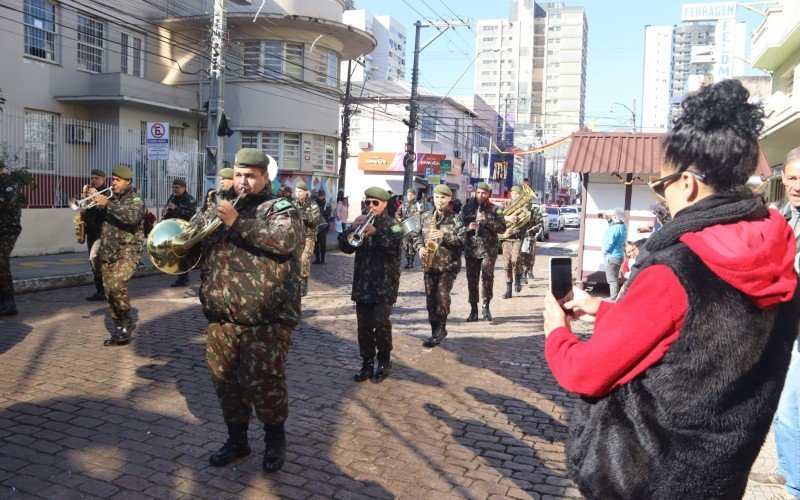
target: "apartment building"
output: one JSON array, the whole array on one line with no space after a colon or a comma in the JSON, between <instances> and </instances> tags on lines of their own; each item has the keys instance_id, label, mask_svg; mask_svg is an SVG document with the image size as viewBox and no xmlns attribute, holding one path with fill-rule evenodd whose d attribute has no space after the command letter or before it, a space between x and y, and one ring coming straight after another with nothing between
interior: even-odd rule
<instances>
[{"instance_id":1,"label":"apartment building","mask_svg":"<svg viewBox=\"0 0 800 500\"><path fill-rule=\"evenodd\" d=\"M642 102L641 131L646 132L664 132L668 129L670 113L670 101L672 78L672 66L673 26L645 26L645 45L643 81L648 83L643 86Z\"/></svg>"},{"instance_id":2,"label":"apartment building","mask_svg":"<svg viewBox=\"0 0 800 500\"><path fill-rule=\"evenodd\" d=\"M126 163L134 167L136 183L151 206L164 204L171 177L188 176L190 187L198 195L206 173L213 180L216 170L206 159L206 110L210 92L208 81L211 22L209 2L154 2L150 0L63 0L9 0L0 4L0 40L4 48L0 57L5 76L1 89L7 100L0 123L0 141L16 156L15 164L29 168L40 185L33 198L37 207L64 207L67 199L78 194L91 169ZM276 158L280 167L279 183L293 185L302 180L335 196L339 125L340 62L370 53L378 43L372 35L342 23L345 0L272 0L261 7L255 2L228 1L224 101L229 135L223 136L224 158L231 161L239 147L257 147ZM170 135L169 160L149 160L146 147L147 123L165 122ZM24 229L20 240L23 247L28 234Z\"/></svg>"},{"instance_id":3,"label":"apartment building","mask_svg":"<svg viewBox=\"0 0 800 500\"><path fill-rule=\"evenodd\" d=\"M362 81L366 79L393 80L405 81L406 65L406 29L399 21L387 15L373 15L365 9L345 10L343 18L344 23L364 31L374 36L377 42L376 49L365 55L362 64L351 63L352 81ZM342 80L346 79L347 64L342 65Z\"/></svg>"}]
</instances>

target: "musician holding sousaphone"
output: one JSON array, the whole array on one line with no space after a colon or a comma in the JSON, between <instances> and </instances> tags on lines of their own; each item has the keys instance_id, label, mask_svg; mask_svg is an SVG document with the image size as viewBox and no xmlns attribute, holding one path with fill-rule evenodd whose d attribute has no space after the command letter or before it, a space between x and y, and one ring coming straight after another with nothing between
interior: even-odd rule
<instances>
[{"instance_id":1,"label":"musician holding sousaphone","mask_svg":"<svg viewBox=\"0 0 800 500\"><path fill-rule=\"evenodd\" d=\"M101 229L99 250L97 257L101 264L103 283L108 302L108 308L115 328L110 337L104 341L104 346L117 346L129 344L134 325L130 311L131 307L127 283L131 278L140 260L144 235L143 230L145 211L145 204L140 195L134 193L131 186L133 174L130 168L124 165L118 165L112 168L112 187L113 197L95 193L91 202L104 209L103 223Z\"/></svg>"},{"instance_id":2,"label":"musician holding sousaphone","mask_svg":"<svg viewBox=\"0 0 800 500\"><path fill-rule=\"evenodd\" d=\"M507 228L499 237L502 244L502 252L505 261L504 265L506 289L502 299L513 298L512 289L514 285L517 293L521 292L523 264L521 254L523 240L531 222L530 200L534 197L531 188L516 185L511 188L511 203L503 211L503 215Z\"/></svg>"},{"instance_id":3,"label":"musician holding sousaphone","mask_svg":"<svg viewBox=\"0 0 800 500\"><path fill-rule=\"evenodd\" d=\"M392 217L388 215L387 206L390 196L386 190L378 187L370 187L365 192L365 202L370 214L357 217L353 224L339 235L338 243L341 251L348 254L355 253L355 258L351 298L356 304L357 328L359 349L362 360L362 368L354 377L355 381L362 382L373 377L379 382L388 376L391 366L390 353L392 349L392 328L390 317L394 305L397 299L400 277L401 245L403 234L402 226ZM375 354L379 363L375 369Z\"/></svg>"},{"instance_id":4,"label":"musician holding sousaphone","mask_svg":"<svg viewBox=\"0 0 800 500\"><path fill-rule=\"evenodd\" d=\"M433 201L435 209L422 215L421 230L411 234L412 242L423 264L427 311L431 330L431 337L422 342L425 347L434 347L440 344L447 335L446 324L450 309L451 299L450 294L455 280L461 268L461 257L466 228L450 207L452 192L447 185L438 185L434 188Z\"/></svg>"}]
</instances>

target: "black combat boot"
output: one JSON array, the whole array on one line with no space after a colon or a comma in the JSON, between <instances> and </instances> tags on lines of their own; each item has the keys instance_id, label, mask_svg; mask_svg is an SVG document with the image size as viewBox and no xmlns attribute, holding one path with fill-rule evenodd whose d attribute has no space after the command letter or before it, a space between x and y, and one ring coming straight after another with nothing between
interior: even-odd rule
<instances>
[{"instance_id":1,"label":"black combat boot","mask_svg":"<svg viewBox=\"0 0 800 500\"><path fill-rule=\"evenodd\" d=\"M375 381L379 382L385 379L389 375L392 365L390 357L390 352L378 352L377 356L378 364L374 374Z\"/></svg>"},{"instance_id":2,"label":"black combat boot","mask_svg":"<svg viewBox=\"0 0 800 500\"><path fill-rule=\"evenodd\" d=\"M472 304L471 302L470 307L471 305L471 311L467 319L465 320L468 322L474 322L478 320L478 310L477 303Z\"/></svg>"},{"instance_id":3,"label":"black combat boot","mask_svg":"<svg viewBox=\"0 0 800 500\"><path fill-rule=\"evenodd\" d=\"M103 345L106 346L119 346L127 344L130 338L130 332L125 330L125 322L126 314L122 313L119 318L112 319L114 323L114 330L111 334L110 338L104 340Z\"/></svg>"},{"instance_id":4,"label":"black combat boot","mask_svg":"<svg viewBox=\"0 0 800 500\"><path fill-rule=\"evenodd\" d=\"M520 274L516 274L515 277L515 291L520 294L522 287L522 275Z\"/></svg>"},{"instance_id":5,"label":"black combat boot","mask_svg":"<svg viewBox=\"0 0 800 500\"><path fill-rule=\"evenodd\" d=\"M271 425L265 423L265 451L262 464L264 472L269 473L279 470L284 465L286 452L286 437L283 423Z\"/></svg>"},{"instance_id":6,"label":"black combat boot","mask_svg":"<svg viewBox=\"0 0 800 500\"><path fill-rule=\"evenodd\" d=\"M224 446L209 457L209 462L211 466L225 466L242 457L248 456L251 452L247 437L248 427L248 423L242 424L228 424L228 438Z\"/></svg>"},{"instance_id":7,"label":"black combat boot","mask_svg":"<svg viewBox=\"0 0 800 500\"><path fill-rule=\"evenodd\" d=\"M523 272L522 279L522 283L524 284L528 284L529 282L529 277L530 271L527 270Z\"/></svg>"},{"instance_id":8,"label":"black combat boot","mask_svg":"<svg viewBox=\"0 0 800 500\"><path fill-rule=\"evenodd\" d=\"M358 373L354 375L354 380L357 382L362 382L367 380L373 377L374 367L374 358L363 358L362 368Z\"/></svg>"},{"instance_id":9,"label":"black combat boot","mask_svg":"<svg viewBox=\"0 0 800 500\"><path fill-rule=\"evenodd\" d=\"M101 285L100 287L96 287L96 291L94 294L87 297L86 298L87 301L102 301L106 300L104 289Z\"/></svg>"},{"instance_id":10,"label":"black combat boot","mask_svg":"<svg viewBox=\"0 0 800 500\"><path fill-rule=\"evenodd\" d=\"M439 345L440 341L437 337L438 332L439 328L439 320L430 320L431 330L431 337L423 341L423 346L430 348L435 347Z\"/></svg>"},{"instance_id":11,"label":"black combat boot","mask_svg":"<svg viewBox=\"0 0 800 500\"><path fill-rule=\"evenodd\" d=\"M306 277L307 278L302 278L301 287L301 296L306 296L308 292L308 278Z\"/></svg>"},{"instance_id":12,"label":"black combat boot","mask_svg":"<svg viewBox=\"0 0 800 500\"><path fill-rule=\"evenodd\" d=\"M188 272L178 275L176 281L169 286L174 287L183 287L188 286L189 282Z\"/></svg>"},{"instance_id":13,"label":"black combat boot","mask_svg":"<svg viewBox=\"0 0 800 500\"><path fill-rule=\"evenodd\" d=\"M446 319L440 319L437 323L436 328L432 335L431 339L428 339L424 345L427 347L435 347L442 343L447 336L446 323Z\"/></svg>"},{"instance_id":14,"label":"black combat boot","mask_svg":"<svg viewBox=\"0 0 800 500\"><path fill-rule=\"evenodd\" d=\"M512 283L506 283L506 290L502 297L504 299L512 298L513 297L512 292ZM486 310L486 306L484 301L484 311Z\"/></svg>"},{"instance_id":15,"label":"black combat boot","mask_svg":"<svg viewBox=\"0 0 800 500\"><path fill-rule=\"evenodd\" d=\"M492 321L492 315L491 315L489 307L490 301L489 299L485 299L484 298L482 311L483 319L488 321Z\"/></svg>"}]
</instances>

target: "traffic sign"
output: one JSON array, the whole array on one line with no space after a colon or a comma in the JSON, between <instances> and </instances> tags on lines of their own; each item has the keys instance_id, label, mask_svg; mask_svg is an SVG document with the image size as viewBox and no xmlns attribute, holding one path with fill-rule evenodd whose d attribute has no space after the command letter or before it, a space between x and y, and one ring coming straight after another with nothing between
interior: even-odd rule
<instances>
[{"instance_id":1,"label":"traffic sign","mask_svg":"<svg viewBox=\"0 0 800 500\"><path fill-rule=\"evenodd\" d=\"M452 161L450 160L441 160L439 163L439 169L440 173L444 173L451 172L452 168Z\"/></svg>"},{"instance_id":2,"label":"traffic sign","mask_svg":"<svg viewBox=\"0 0 800 500\"><path fill-rule=\"evenodd\" d=\"M148 160L169 160L169 122L147 122L146 128L147 156Z\"/></svg>"}]
</instances>

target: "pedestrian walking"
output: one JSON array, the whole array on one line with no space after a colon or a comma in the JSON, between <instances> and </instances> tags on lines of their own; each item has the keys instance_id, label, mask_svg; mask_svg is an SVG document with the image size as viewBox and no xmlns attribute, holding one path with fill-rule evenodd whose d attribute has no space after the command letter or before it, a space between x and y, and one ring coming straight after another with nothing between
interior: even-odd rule
<instances>
[{"instance_id":1,"label":"pedestrian walking","mask_svg":"<svg viewBox=\"0 0 800 500\"><path fill-rule=\"evenodd\" d=\"M17 311L15 303L13 281L10 268L10 259L11 253L22 228L21 223L21 212L19 186L5 170L6 166L4 161L0 158L0 317L16 315Z\"/></svg>"},{"instance_id":2,"label":"pedestrian walking","mask_svg":"<svg viewBox=\"0 0 800 500\"><path fill-rule=\"evenodd\" d=\"M446 326L450 310L452 287L461 268L461 256L463 251L464 227L450 207L452 192L448 186L439 184L434 189L434 197L435 211L423 213L420 230L411 233L412 245L418 253L423 264L426 299L426 307L431 328L431 337L422 342L425 347L435 347L441 343L448 334Z\"/></svg>"},{"instance_id":3,"label":"pedestrian walking","mask_svg":"<svg viewBox=\"0 0 800 500\"><path fill-rule=\"evenodd\" d=\"M604 258L606 279L609 286L609 300L615 300L619 291L620 285L620 271L623 261L623 246L627 237L627 228L624 223L624 210L618 207L613 210L609 217L608 226L604 234L602 244L602 250Z\"/></svg>"},{"instance_id":4,"label":"pedestrian walking","mask_svg":"<svg viewBox=\"0 0 800 500\"><path fill-rule=\"evenodd\" d=\"M377 382L387 378L391 368L392 328L390 316L397 298L400 276L401 242L403 234L402 228L395 218L388 216L387 207L390 197L387 191L378 187L370 187L365 192L365 202L373 219L369 225L367 216L359 216L351 226L340 235L338 243L340 250L347 254L355 254L353 280L351 298L356 304L357 329L359 352L362 359L362 367L354 377L354 381L361 382L374 377ZM360 241L349 241L348 236L357 231L361 232ZM376 353L378 365L375 369Z\"/></svg>"},{"instance_id":5,"label":"pedestrian walking","mask_svg":"<svg viewBox=\"0 0 800 500\"><path fill-rule=\"evenodd\" d=\"M229 200L222 200L216 209L217 215L224 225L203 241L203 269L200 295L203 312L209 323L206 329L206 359L228 432L227 442L208 459L212 466L224 466L251 453L247 435L253 410L264 427L265 449L261 466L266 473L277 471L284 465L287 446L284 425L288 415L288 395L285 367L292 331L300 319L299 255L305 236L300 215L292 203L271 193L267 156L259 149L246 148L238 151L234 161L236 193L244 195L235 208Z\"/></svg>"},{"instance_id":6,"label":"pedestrian walking","mask_svg":"<svg viewBox=\"0 0 800 500\"><path fill-rule=\"evenodd\" d=\"M587 341L573 335L562 306L550 292L545 297L544 328L546 338L544 354L556 380L565 390L580 395L570 419L570 438L567 444L567 469L580 491L588 499L625 498L742 498L750 469L765 439L776 408L800 321L800 306L794 262L797 248L791 229L779 212L770 209L745 186L759 159L758 139L765 116L759 105L748 102L749 94L738 80L723 80L683 99L681 113L664 139L660 177L649 184L655 196L665 201L674 218L644 244L649 253L622 299L616 302L597 300L575 286L572 299L563 304L573 317L595 316L595 329Z\"/></svg>"},{"instance_id":7,"label":"pedestrian walking","mask_svg":"<svg viewBox=\"0 0 800 500\"><path fill-rule=\"evenodd\" d=\"M337 204L335 211L335 230L337 233L337 238L345 230L349 216L349 198L340 192L341 197Z\"/></svg>"},{"instance_id":8,"label":"pedestrian walking","mask_svg":"<svg viewBox=\"0 0 800 500\"><path fill-rule=\"evenodd\" d=\"M134 193L131 185L133 177L131 169L124 165L118 165L112 168L112 184L113 198L110 199L103 195L94 196L94 202L105 209L105 213L101 231L98 259L101 263L103 282L108 302L108 309L116 330L104 342L104 346L119 346L129 344L134 327L127 282L131 279L140 260L143 248L145 208L144 201L139 194Z\"/></svg>"}]
</instances>

